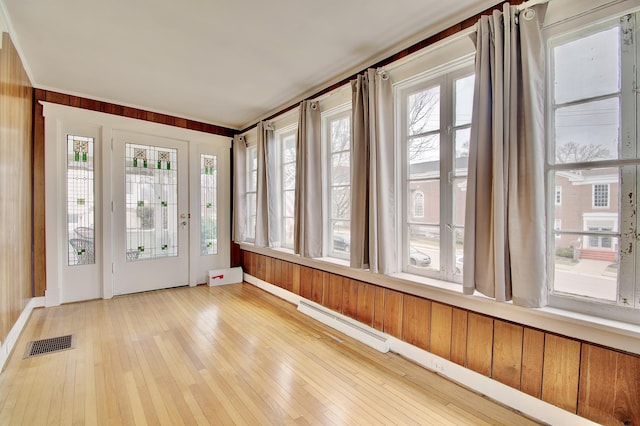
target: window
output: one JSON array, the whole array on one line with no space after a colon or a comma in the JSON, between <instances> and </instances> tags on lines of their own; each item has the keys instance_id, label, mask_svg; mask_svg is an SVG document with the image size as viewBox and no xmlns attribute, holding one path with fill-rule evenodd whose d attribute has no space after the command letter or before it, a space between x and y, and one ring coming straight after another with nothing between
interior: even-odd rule
<instances>
[{"instance_id":1,"label":"window","mask_svg":"<svg viewBox=\"0 0 640 426\"><path fill-rule=\"evenodd\" d=\"M605 207L605 208L609 207L609 184L593 184L593 207Z\"/></svg>"},{"instance_id":2,"label":"window","mask_svg":"<svg viewBox=\"0 0 640 426\"><path fill-rule=\"evenodd\" d=\"M420 218L424 217L424 193L421 191L417 191L414 193L413 200L413 214L414 218Z\"/></svg>"},{"instance_id":3,"label":"window","mask_svg":"<svg viewBox=\"0 0 640 426\"><path fill-rule=\"evenodd\" d=\"M348 259L350 251L350 225L351 203L351 158L350 151L351 143L350 139L351 109L347 107L342 107L335 110L327 111L323 118L323 134L328 157L327 166L327 172L328 182L327 186L328 214L327 226L328 232L327 252L330 257Z\"/></svg>"},{"instance_id":4,"label":"window","mask_svg":"<svg viewBox=\"0 0 640 426\"><path fill-rule=\"evenodd\" d=\"M200 243L201 255L210 255L218 253L217 234L217 212L218 208L217 197L217 156L200 154L200 168L201 166L200 181L201 198L200 209L201 226L200 233Z\"/></svg>"},{"instance_id":5,"label":"window","mask_svg":"<svg viewBox=\"0 0 640 426\"><path fill-rule=\"evenodd\" d=\"M474 83L474 77L469 67L400 88L398 99L401 119L400 132L401 160L403 164L403 269L409 272L452 281L460 281L463 261L463 242L467 168ZM430 201L425 204L425 198Z\"/></svg>"},{"instance_id":6,"label":"window","mask_svg":"<svg viewBox=\"0 0 640 426\"><path fill-rule=\"evenodd\" d=\"M247 148L246 155L247 160L246 171L247 172L246 183L247 188L246 193L246 204L247 214L246 235L245 237L247 241L255 241L256 215L257 183L257 148L255 145Z\"/></svg>"},{"instance_id":7,"label":"window","mask_svg":"<svg viewBox=\"0 0 640 426\"><path fill-rule=\"evenodd\" d=\"M638 81L635 39L637 14L623 16L579 30L559 35L549 40L549 74L547 189L549 199L555 196L556 203L549 203L548 228L550 223L557 224L552 231L556 238L548 238L548 244L555 249L550 250L551 305L638 323L637 311L622 308L640 308L640 290L636 270L639 258L636 247L637 223L636 219L638 168L640 161L637 133L637 104L634 81ZM563 196L570 200L571 209L558 209L558 186L562 186ZM619 305L620 309L602 309L604 304Z\"/></svg>"},{"instance_id":8,"label":"window","mask_svg":"<svg viewBox=\"0 0 640 426\"><path fill-rule=\"evenodd\" d=\"M561 228L561 219L555 219L554 224L554 231L556 230L560 230ZM556 239L560 238L561 237L560 234L556 233L555 235Z\"/></svg>"},{"instance_id":9,"label":"window","mask_svg":"<svg viewBox=\"0 0 640 426\"><path fill-rule=\"evenodd\" d=\"M612 238L608 236L600 237L602 236L595 236L593 235L589 237L589 243L588 248L606 248L610 249L612 246ZM613 230L610 228L604 228L590 227L588 231L607 231L609 232Z\"/></svg>"},{"instance_id":10,"label":"window","mask_svg":"<svg viewBox=\"0 0 640 426\"><path fill-rule=\"evenodd\" d=\"M281 246L287 248L293 249L294 241L294 225L296 164L296 128L288 127L276 133L279 149L280 179L281 197L280 201L281 207Z\"/></svg>"},{"instance_id":11,"label":"window","mask_svg":"<svg viewBox=\"0 0 640 426\"><path fill-rule=\"evenodd\" d=\"M67 264L71 266L95 263L94 212L94 139L90 137L67 135L67 213L68 235L68 258Z\"/></svg>"},{"instance_id":12,"label":"window","mask_svg":"<svg viewBox=\"0 0 640 426\"><path fill-rule=\"evenodd\" d=\"M556 186L555 191L555 205L559 206L562 202L562 187L560 186Z\"/></svg>"}]
</instances>

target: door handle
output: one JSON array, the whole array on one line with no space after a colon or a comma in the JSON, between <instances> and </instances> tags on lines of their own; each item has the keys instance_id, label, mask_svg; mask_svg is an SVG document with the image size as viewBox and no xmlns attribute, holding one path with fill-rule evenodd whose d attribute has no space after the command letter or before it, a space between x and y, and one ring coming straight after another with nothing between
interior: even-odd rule
<instances>
[{"instance_id":1,"label":"door handle","mask_svg":"<svg viewBox=\"0 0 640 426\"><path fill-rule=\"evenodd\" d=\"M190 214L188 213L183 213L181 214L180 215L180 220L179 224L182 230L186 228L188 223L188 219L190 219Z\"/></svg>"}]
</instances>

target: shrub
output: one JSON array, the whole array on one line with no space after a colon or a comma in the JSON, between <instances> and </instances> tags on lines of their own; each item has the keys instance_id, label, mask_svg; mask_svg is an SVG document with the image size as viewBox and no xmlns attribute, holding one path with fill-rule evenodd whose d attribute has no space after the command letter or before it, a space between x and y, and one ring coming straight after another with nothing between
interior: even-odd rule
<instances>
[{"instance_id":1,"label":"shrub","mask_svg":"<svg viewBox=\"0 0 640 426\"><path fill-rule=\"evenodd\" d=\"M574 252L573 248L558 247L557 249L556 247L556 256L561 257L572 259L573 259L574 253Z\"/></svg>"}]
</instances>

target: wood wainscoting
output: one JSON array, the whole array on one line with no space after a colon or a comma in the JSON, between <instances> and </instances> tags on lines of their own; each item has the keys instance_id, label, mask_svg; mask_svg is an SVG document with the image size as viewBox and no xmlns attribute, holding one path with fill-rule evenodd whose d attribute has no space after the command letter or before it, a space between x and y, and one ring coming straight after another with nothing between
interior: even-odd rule
<instances>
[{"instance_id":1,"label":"wood wainscoting","mask_svg":"<svg viewBox=\"0 0 640 426\"><path fill-rule=\"evenodd\" d=\"M294 263L247 251L242 251L242 265L245 273L306 298L478 373L578 415L603 424L640 424L640 356L619 351L466 310Z\"/></svg>"},{"instance_id":2,"label":"wood wainscoting","mask_svg":"<svg viewBox=\"0 0 640 426\"><path fill-rule=\"evenodd\" d=\"M19 56L8 34L3 33L0 51L0 235L0 344L4 342L32 295L31 252L32 228L32 168L31 164L32 150L31 142L32 120L32 87Z\"/></svg>"}]
</instances>

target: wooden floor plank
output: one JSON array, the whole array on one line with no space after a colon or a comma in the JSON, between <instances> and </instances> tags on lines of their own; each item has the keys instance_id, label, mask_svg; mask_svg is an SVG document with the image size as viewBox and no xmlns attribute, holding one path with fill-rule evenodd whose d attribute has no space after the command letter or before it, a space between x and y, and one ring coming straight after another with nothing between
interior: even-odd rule
<instances>
[{"instance_id":1,"label":"wooden floor plank","mask_svg":"<svg viewBox=\"0 0 640 426\"><path fill-rule=\"evenodd\" d=\"M321 424L536 424L522 416L442 378L392 353L382 354L297 312L294 306L248 284L215 287L180 288L34 310L0 378L0 424L157 424L161 425L206 424L316 425ZM76 334L76 348L23 361L21 350L29 341L68 333Z\"/></svg>"}]
</instances>

